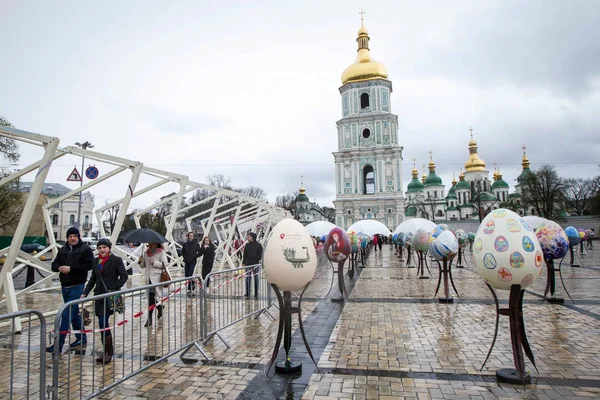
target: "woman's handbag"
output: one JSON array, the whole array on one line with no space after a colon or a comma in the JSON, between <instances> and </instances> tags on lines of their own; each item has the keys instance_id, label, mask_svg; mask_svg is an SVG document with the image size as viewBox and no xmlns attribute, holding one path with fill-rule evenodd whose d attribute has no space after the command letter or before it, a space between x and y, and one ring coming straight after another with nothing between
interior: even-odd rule
<instances>
[{"instance_id":1,"label":"woman's handbag","mask_svg":"<svg viewBox=\"0 0 600 400\"><path fill-rule=\"evenodd\" d=\"M169 286L169 283L172 279L169 273L163 263L162 270L160 277L160 282L163 283L167 283L162 286L165 287L165 288Z\"/></svg>"},{"instance_id":2,"label":"woman's handbag","mask_svg":"<svg viewBox=\"0 0 600 400\"><path fill-rule=\"evenodd\" d=\"M125 310L125 305L124 298L122 294L118 294L107 297L107 309L114 313L119 312L117 313L123 314ZM101 276L102 275L98 275L107 293L114 291L108 290Z\"/></svg>"}]
</instances>

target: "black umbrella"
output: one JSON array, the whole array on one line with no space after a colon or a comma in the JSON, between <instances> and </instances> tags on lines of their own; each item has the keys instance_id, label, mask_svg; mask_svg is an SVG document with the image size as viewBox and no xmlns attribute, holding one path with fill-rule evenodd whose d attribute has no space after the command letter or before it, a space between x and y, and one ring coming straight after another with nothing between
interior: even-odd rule
<instances>
[{"instance_id":1,"label":"black umbrella","mask_svg":"<svg viewBox=\"0 0 600 400\"><path fill-rule=\"evenodd\" d=\"M164 243L168 241L164 236L157 232L153 230L145 228L138 229L134 229L124 233L120 236L124 241L146 243Z\"/></svg>"}]
</instances>

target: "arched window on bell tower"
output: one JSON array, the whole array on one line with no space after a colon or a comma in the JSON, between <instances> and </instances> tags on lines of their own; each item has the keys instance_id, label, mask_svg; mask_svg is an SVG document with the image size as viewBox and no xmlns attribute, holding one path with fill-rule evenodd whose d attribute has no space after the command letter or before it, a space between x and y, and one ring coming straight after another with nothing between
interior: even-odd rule
<instances>
[{"instance_id":1,"label":"arched window on bell tower","mask_svg":"<svg viewBox=\"0 0 600 400\"><path fill-rule=\"evenodd\" d=\"M360 97L361 109L365 109L370 107L369 94L367 93L362 93Z\"/></svg>"},{"instance_id":2,"label":"arched window on bell tower","mask_svg":"<svg viewBox=\"0 0 600 400\"><path fill-rule=\"evenodd\" d=\"M363 194L375 194L375 184L374 171L372 165L368 165L363 168Z\"/></svg>"}]
</instances>

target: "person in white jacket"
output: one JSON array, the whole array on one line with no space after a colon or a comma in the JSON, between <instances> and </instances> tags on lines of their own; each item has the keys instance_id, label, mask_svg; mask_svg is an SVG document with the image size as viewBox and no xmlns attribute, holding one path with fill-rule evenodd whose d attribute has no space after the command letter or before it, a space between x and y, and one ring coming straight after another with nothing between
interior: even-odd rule
<instances>
[{"instance_id":1,"label":"person in white jacket","mask_svg":"<svg viewBox=\"0 0 600 400\"><path fill-rule=\"evenodd\" d=\"M144 280L145 284L155 284L160 282L162 270L166 268L168 261L166 256L166 252L160 243L148 243L146 251L142 255L141 267L144 268ZM162 315L163 307L161 303L164 296L162 285L149 290L148 303L149 307L156 303L157 315L157 319L161 319ZM152 325L153 310L149 310L148 318L144 326L147 327Z\"/></svg>"}]
</instances>

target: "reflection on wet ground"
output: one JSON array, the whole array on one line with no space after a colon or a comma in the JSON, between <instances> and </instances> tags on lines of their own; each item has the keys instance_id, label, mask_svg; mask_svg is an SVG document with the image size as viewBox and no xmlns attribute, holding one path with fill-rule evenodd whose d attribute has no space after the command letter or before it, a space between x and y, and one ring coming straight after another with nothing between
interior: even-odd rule
<instances>
[{"instance_id":1,"label":"reflection on wet ground","mask_svg":"<svg viewBox=\"0 0 600 400\"><path fill-rule=\"evenodd\" d=\"M359 276L352 280L346 277L350 299L342 304L319 298L329 290L332 274L328 273L313 283L314 287L303 303L303 318L308 339L318 364L318 370L307 355L298 330L293 333L291 359L303 362L303 372L292 376L276 374L273 369L267 376L266 369L274 346L278 323L266 315L245 320L223 331L222 336L232 348L228 348L219 340L210 340L204 348L213 358L212 362L183 363L176 356L125 382L98 398L160 398L269 399L273 398L338 399L483 399L506 398L550 399L600 398L600 251L596 250L582 257L581 268L562 265L562 275L565 286L575 302L569 300L561 284L557 284L558 295L566 298L564 304L549 304L542 299L546 282L545 273L526 291L524 303L525 325L539 371L527 364L534 381L524 391L520 385L498 384L495 380L495 370L513 366L507 318L500 318L500 333L491 357L480 372L494 333L495 307L489 291L473 268L471 253L466 251L466 260L470 266L452 271L458 293L453 304L441 304L434 298L439 268L428 259L432 279L418 279L416 268L406 268L386 245L383 251L371 254ZM48 310L61 302L60 294L51 291L33 294L22 303L28 307ZM0 358L0 379L6 379L7 358ZM507 293L498 291L501 302L507 302ZM271 313L277 317L278 310L273 306ZM335 287L329 297L337 295ZM200 358L198 354L189 354L193 358Z\"/></svg>"}]
</instances>

